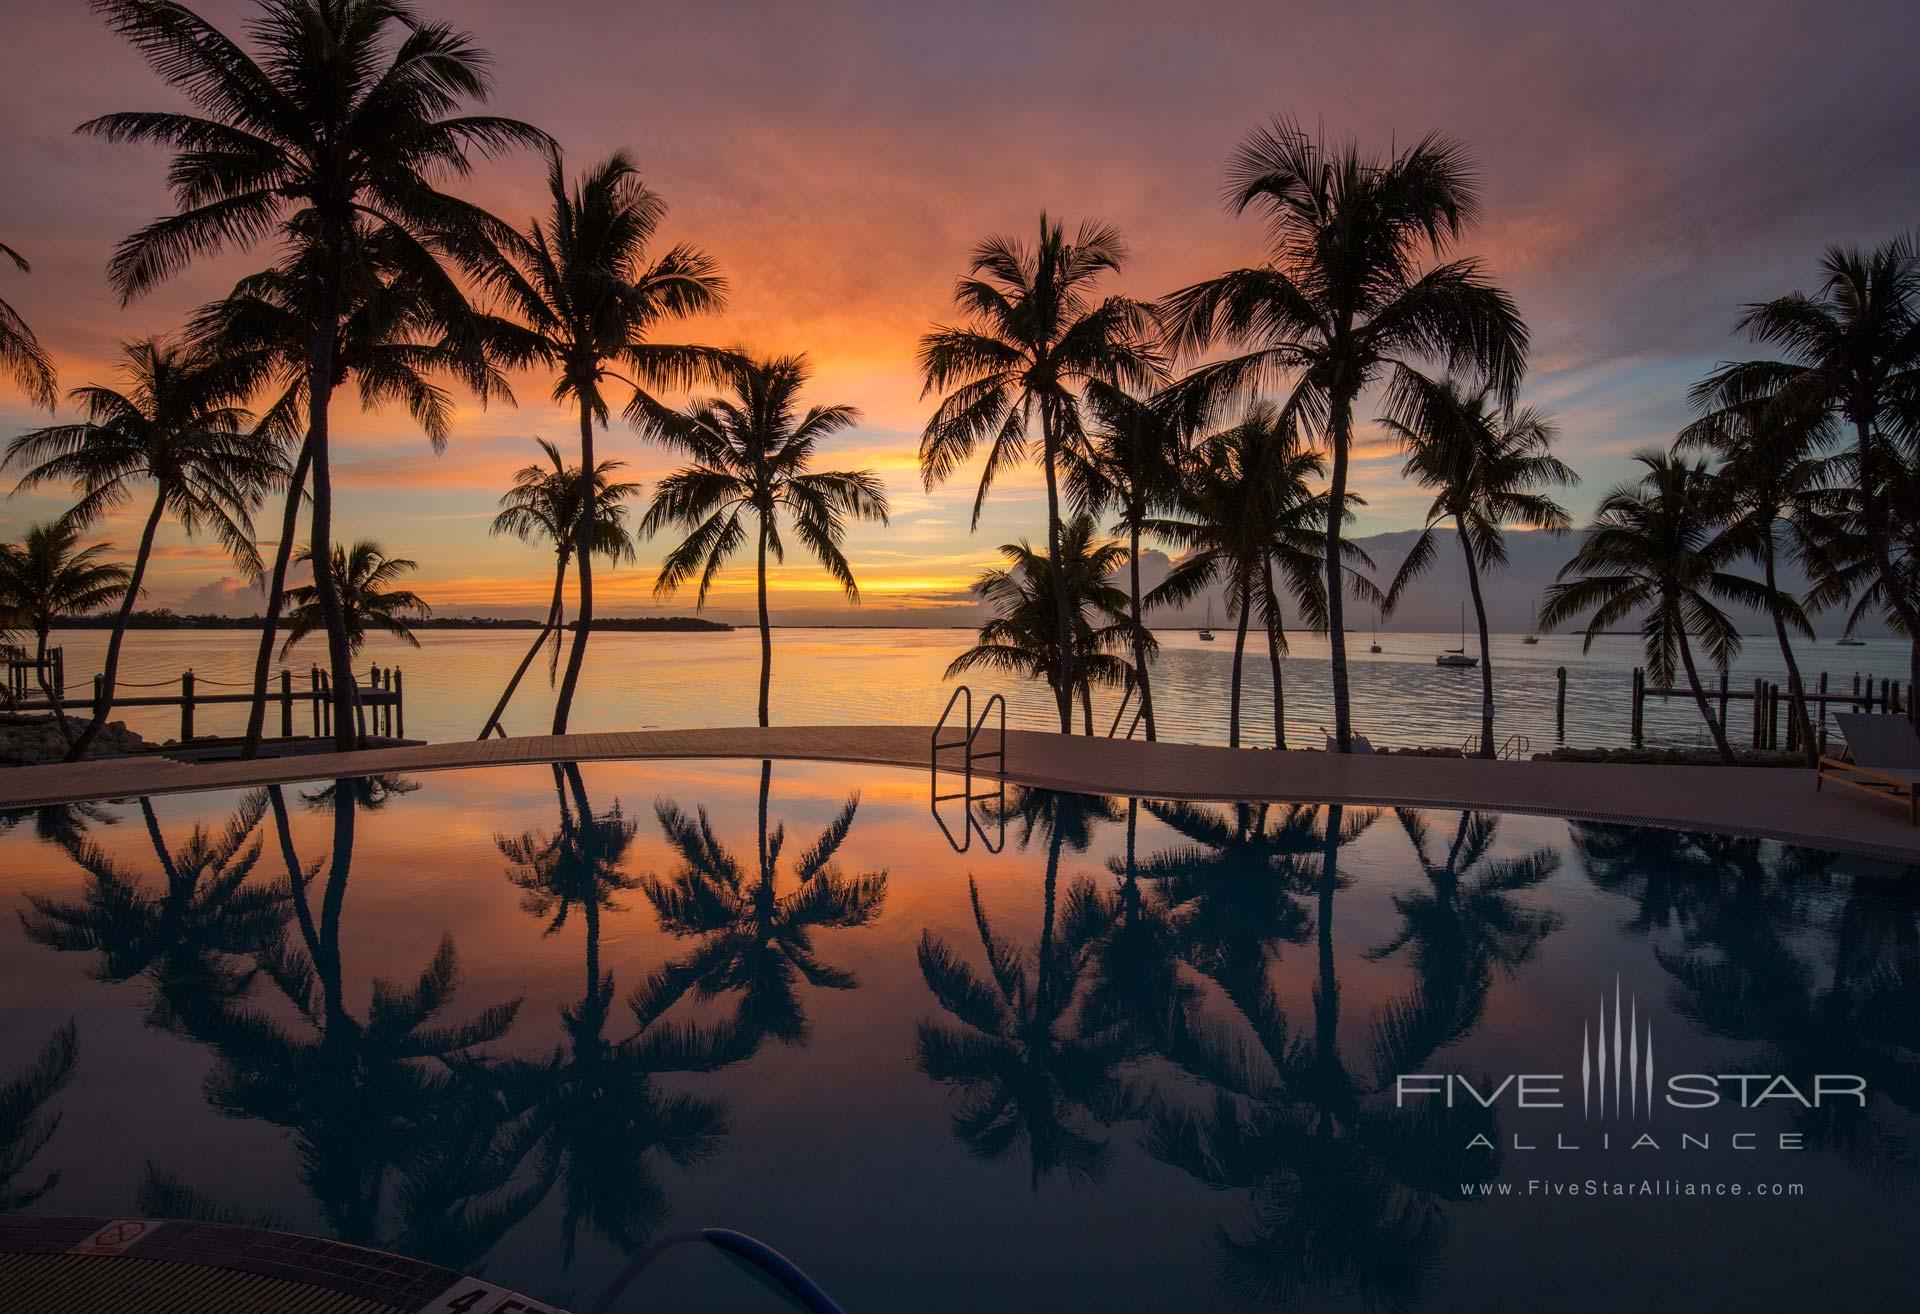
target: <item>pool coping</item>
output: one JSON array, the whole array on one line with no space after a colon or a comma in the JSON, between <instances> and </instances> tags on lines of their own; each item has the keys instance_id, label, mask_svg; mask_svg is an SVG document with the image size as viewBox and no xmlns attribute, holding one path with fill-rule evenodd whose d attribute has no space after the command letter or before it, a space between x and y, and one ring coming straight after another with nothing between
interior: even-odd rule
<instances>
[{"instance_id":1,"label":"pool coping","mask_svg":"<svg viewBox=\"0 0 1920 1314\"><path fill-rule=\"evenodd\" d=\"M1009 730L1004 776L1008 782L1066 791L1199 801L1248 801L1473 809L1751 836L1908 864L1920 864L1920 830L1908 825L1904 810L1863 798L1815 790L1815 772L1802 769L1570 763L1240 750L1204 745L1127 741ZM0 810L386 774L575 761L772 758L930 769L931 726L882 725L627 731L418 744L330 755L191 764L149 756L0 769ZM1003 774L975 768L987 780Z\"/></svg>"}]
</instances>

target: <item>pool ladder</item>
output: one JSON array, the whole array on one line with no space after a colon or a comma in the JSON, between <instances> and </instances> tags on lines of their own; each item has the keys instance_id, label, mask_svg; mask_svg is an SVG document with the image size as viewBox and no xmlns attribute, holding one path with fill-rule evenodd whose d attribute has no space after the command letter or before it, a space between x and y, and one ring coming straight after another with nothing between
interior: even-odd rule
<instances>
[{"instance_id":1,"label":"pool ladder","mask_svg":"<svg viewBox=\"0 0 1920 1314\"><path fill-rule=\"evenodd\" d=\"M953 691L930 736L930 808L935 820L956 852L966 853L976 832L989 853L1000 853L1005 843L1006 702L998 692L988 698L977 719L973 715L973 695L969 686L962 684ZM941 812L941 803L962 799L964 816L961 835L957 838ZM993 761L995 789L977 793L973 787L976 762ZM995 748L979 749L978 740L997 711ZM957 706L961 708L961 726L965 733L959 737L943 739ZM942 771L961 774L960 789L941 792ZM943 766L941 753L956 749L963 750L959 766ZM989 812L997 830L991 837L981 823L980 814Z\"/></svg>"},{"instance_id":2,"label":"pool ladder","mask_svg":"<svg viewBox=\"0 0 1920 1314\"><path fill-rule=\"evenodd\" d=\"M1531 741L1525 734L1515 733L1509 735L1495 755L1499 760L1518 760L1522 755L1531 753ZM1477 733L1466 737L1461 746L1462 757L1472 757L1478 753L1482 739Z\"/></svg>"}]
</instances>

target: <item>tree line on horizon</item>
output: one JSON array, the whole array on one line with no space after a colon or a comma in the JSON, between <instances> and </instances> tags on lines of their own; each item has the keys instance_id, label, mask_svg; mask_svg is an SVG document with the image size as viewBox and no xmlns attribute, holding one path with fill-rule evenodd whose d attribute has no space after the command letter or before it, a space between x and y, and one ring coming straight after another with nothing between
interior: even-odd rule
<instances>
[{"instance_id":1,"label":"tree line on horizon","mask_svg":"<svg viewBox=\"0 0 1920 1314\"><path fill-rule=\"evenodd\" d=\"M807 358L655 340L676 321L724 308L729 286L712 257L688 242L657 249L665 205L622 151L570 178L559 144L532 124L487 113L490 59L468 35L397 0L263 0L239 39L165 0L93 0L92 8L192 105L192 112L117 112L80 125L91 136L168 148L174 210L121 241L107 267L124 304L214 253L271 245L276 259L171 333L127 344L122 388L88 385L69 394L83 419L18 435L6 449L20 486L73 488L75 507L0 555L0 609L44 643L52 620L119 599L98 700L69 757L84 755L111 707L122 644L162 522L215 538L247 579L268 584L245 753L258 751L275 637L325 633L338 748L355 744L353 657L368 628L407 634L425 603L397 583L413 563L334 538L330 424L334 394L351 382L363 407L404 406L437 452L450 440L456 386L483 405L512 398L508 373L543 368L580 427L577 460L552 443L516 477L491 528L553 549L554 588L546 619L481 733L489 734L544 644L557 690L552 732L565 733L595 621L594 563L633 560L635 535L678 534L654 581L659 598L693 588L700 606L726 563L748 551L757 562L761 725L769 724L772 651L765 572L792 534L855 602L860 592L842 543L850 520L887 521L887 492L873 471L814 469L820 442L859 423L855 408L806 402ZM1117 229L1041 216L1035 239L986 238L955 285L956 320L922 336L917 363L934 411L919 442L920 473L931 490L980 457L974 525L999 473L1035 461L1046 485L1046 543L1011 543L975 588L993 614L949 671L1010 670L1048 685L1065 733L1099 686L1137 694L1148 739L1156 738L1149 611L1221 589L1235 618L1230 740L1238 746L1245 642L1257 621L1275 681L1275 747L1287 745L1280 671L1290 617L1329 638L1336 750L1353 746L1344 614L1350 594L1390 612L1455 531L1479 627L1482 755L1494 753L1494 683L1482 583L1505 563L1507 528L1571 529L1553 490L1573 482L1552 417L1520 403L1530 337L1517 304L1462 247L1483 200L1466 147L1438 133L1382 154L1277 120L1247 135L1227 168L1227 206L1263 222L1264 258L1149 301L1101 291L1128 256ZM1544 628L1585 618L1587 638L1638 621L1655 682L1685 676L1722 759L1733 753L1704 691L1694 644L1723 671L1741 646L1724 604L1756 605L1772 619L1802 745L1815 749L1791 636L1810 635L1809 611L1844 606L1849 627L1875 613L1909 639L1916 687L1920 673L1920 250L1903 235L1873 249L1830 248L1816 290L1746 307L1734 327L1780 359L1728 362L1692 389L1693 420L1666 450L1639 454L1645 477L1609 491L1537 618ZM1349 533L1352 436L1368 401L1404 454L1403 475L1434 495L1414 547L1384 588ZM527 149L547 157L547 213L522 229L441 188L486 161ZM597 450L616 403L638 435L687 457L629 524L640 488ZM23 319L0 301L0 359L35 404L55 408L52 362ZM114 567L78 533L138 496L151 499L131 567ZM1148 539L1178 552L1168 578L1143 593L1138 555ZM272 563L262 560L252 517L277 495L282 519ZM1814 581L1800 598L1777 587L1783 555ZM331 564L294 589L288 571L299 560Z\"/></svg>"}]
</instances>

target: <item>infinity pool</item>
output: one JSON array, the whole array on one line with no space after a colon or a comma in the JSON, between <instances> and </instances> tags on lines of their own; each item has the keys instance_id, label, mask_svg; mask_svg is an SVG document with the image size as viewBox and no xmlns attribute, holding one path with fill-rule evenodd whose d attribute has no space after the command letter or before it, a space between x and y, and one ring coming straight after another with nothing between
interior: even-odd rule
<instances>
[{"instance_id":1,"label":"infinity pool","mask_svg":"<svg viewBox=\"0 0 1920 1314\"><path fill-rule=\"evenodd\" d=\"M0 940L0 1207L46 1214L212 1218L330 1236L440 1262L583 1313L649 1238L688 1226L735 1227L781 1249L852 1311L1274 1309L1333 1310L1911 1309L1920 1265L1920 872L1755 841L1483 813L1175 804L1016 790L982 808L964 854L929 814L925 773L817 765L701 762L508 768L19 813L0 822ZM637 1277L616 1309L777 1310L777 1298L713 1256L672 1251Z\"/></svg>"}]
</instances>

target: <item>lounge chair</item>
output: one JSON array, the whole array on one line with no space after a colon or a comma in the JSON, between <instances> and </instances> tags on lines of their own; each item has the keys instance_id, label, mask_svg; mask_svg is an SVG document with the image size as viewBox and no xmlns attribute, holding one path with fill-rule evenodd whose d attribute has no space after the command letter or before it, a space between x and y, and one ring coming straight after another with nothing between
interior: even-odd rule
<instances>
[{"instance_id":1,"label":"lounge chair","mask_svg":"<svg viewBox=\"0 0 1920 1314\"><path fill-rule=\"evenodd\" d=\"M1847 741L1848 757L1821 756L1815 789L1820 790L1827 781L1896 802L1905 799L1912 823L1920 826L1920 796L1915 789L1920 783L1920 735L1908 718L1899 714L1837 714L1833 717Z\"/></svg>"}]
</instances>

